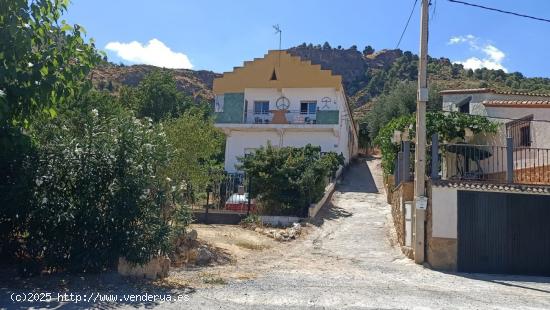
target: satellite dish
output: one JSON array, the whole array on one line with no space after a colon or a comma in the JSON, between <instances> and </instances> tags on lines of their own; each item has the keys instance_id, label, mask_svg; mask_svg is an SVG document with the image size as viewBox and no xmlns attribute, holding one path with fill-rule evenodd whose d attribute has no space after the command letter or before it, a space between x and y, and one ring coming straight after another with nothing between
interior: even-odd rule
<instances>
[{"instance_id":1,"label":"satellite dish","mask_svg":"<svg viewBox=\"0 0 550 310\"><path fill-rule=\"evenodd\" d=\"M283 96L280 96L276 101L276 105L277 109L282 110L286 110L290 107L290 103L289 99Z\"/></svg>"}]
</instances>

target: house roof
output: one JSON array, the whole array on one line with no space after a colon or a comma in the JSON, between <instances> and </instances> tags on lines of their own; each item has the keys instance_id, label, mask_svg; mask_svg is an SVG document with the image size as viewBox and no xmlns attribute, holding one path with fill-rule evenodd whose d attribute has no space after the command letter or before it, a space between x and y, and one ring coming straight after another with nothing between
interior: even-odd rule
<instances>
[{"instance_id":1,"label":"house roof","mask_svg":"<svg viewBox=\"0 0 550 310\"><path fill-rule=\"evenodd\" d=\"M513 107L522 108L550 108L550 100L487 100L483 101L483 105L490 107L506 107L515 108Z\"/></svg>"},{"instance_id":2,"label":"house roof","mask_svg":"<svg viewBox=\"0 0 550 310\"><path fill-rule=\"evenodd\" d=\"M489 88L477 88L473 89L464 89L448 90L440 91L440 94L444 95L461 94L485 93L489 93L507 95L518 95L527 96L546 97L550 97L550 94L537 93L523 92L509 91L497 90Z\"/></svg>"},{"instance_id":3,"label":"house roof","mask_svg":"<svg viewBox=\"0 0 550 310\"><path fill-rule=\"evenodd\" d=\"M342 77L339 75L333 75L331 70L327 70L321 69L321 66L312 64L311 61L304 61L299 56L294 56L283 50L271 50L262 58L257 58L252 61L245 61L242 67L235 67L233 71L224 73L222 77L215 79L213 83L213 90L215 94L220 94L236 92L244 92L244 88L321 88L328 87L343 91L342 82Z\"/></svg>"},{"instance_id":4,"label":"house roof","mask_svg":"<svg viewBox=\"0 0 550 310\"><path fill-rule=\"evenodd\" d=\"M546 194L550 194L550 186L547 184L502 184L485 182L465 181L436 180L435 180L431 180L432 186L471 190L484 191L491 191L510 192L523 193Z\"/></svg>"}]
</instances>

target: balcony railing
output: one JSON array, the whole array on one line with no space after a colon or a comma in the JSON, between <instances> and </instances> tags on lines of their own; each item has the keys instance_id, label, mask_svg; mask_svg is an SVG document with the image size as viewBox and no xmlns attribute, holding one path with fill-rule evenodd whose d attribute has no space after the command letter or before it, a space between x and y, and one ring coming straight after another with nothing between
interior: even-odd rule
<instances>
[{"instance_id":1,"label":"balcony railing","mask_svg":"<svg viewBox=\"0 0 550 310\"><path fill-rule=\"evenodd\" d=\"M245 113L244 123L251 124L317 124L317 112L310 113L299 111L295 111L289 110L287 111L273 111L251 112Z\"/></svg>"},{"instance_id":2,"label":"balcony railing","mask_svg":"<svg viewBox=\"0 0 550 310\"><path fill-rule=\"evenodd\" d=\"M305 112L307 111L293 110L280 110L258 111L248 111L243 113L242 110L234 109L227 109L224 111L214 113L216 124L289 124L312 125L334 125L339 124L340 117L339 110L320 110Z\"/></svg>"},{"instance_id":3,"label":"balcony railing","mask_svg":"<svg viewBox=\"0 0 550 310\"><path fill-rule=\"evenodd\" d=\"M443 180L467 182L503 183L512 184L550 185L550 149L523 147L515 146L513 139L507 138L507 146L483 145L460 143L451 143L439 144L437 137L432 137L432 144L426 148L426 171L432 180ZM398 153L395 163L394 174L396 185L405 181L412 181L414 173L414 145L410 142L403 142Z\"/></svg>"}]
</instances>

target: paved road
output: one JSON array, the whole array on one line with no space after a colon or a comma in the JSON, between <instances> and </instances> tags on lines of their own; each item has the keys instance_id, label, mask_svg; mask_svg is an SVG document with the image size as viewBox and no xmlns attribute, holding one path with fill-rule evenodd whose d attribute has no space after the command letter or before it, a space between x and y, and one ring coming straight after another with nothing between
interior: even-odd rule
<instances>
[{"instance_id":1,"label":"paved road","mask_svg":"<svg viewBox=\"0 0 550 310\"><path fill-rule=\"evenodd\" d=\"M256 276L250 280L231 280L228 284L206 289L198 289L189 295L189 301L177 303L120 303L116 304L102 303L101 307L116 307L132 309L136 307L154 307L172 309L310 309L378 308L397 309L550 309L550 278L516 277L445 273L431 270L415 264L403 256L399 250L390 244L391 219L382 189L380 164L378 160L364 161L360 164L354 165L338 187L331 204L322 210L316 227L304 238L263 252L249 261L240 262L235 266L220 268L234 268L236 272L253 272ZM63 308L84 308L86 304L58 304ZM121 285L117 291L122 293L128 290Z\"/></svg>"}]
</instances>

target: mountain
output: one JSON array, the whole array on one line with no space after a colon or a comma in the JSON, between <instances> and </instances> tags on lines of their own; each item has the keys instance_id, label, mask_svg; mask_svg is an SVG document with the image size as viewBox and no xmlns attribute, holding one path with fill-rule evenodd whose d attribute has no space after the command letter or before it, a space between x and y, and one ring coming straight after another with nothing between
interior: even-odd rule
<instances>
[{"instance_id":1,"label":"mountain","mask_svg":"<svg viewBox=\"0 0 550 310\"><path fill-rule=\"evenodd\" d=\"M105 89L116 93L122 85L129 86L137 86L144 76L156 67L148 65L137 65L127 66L108 63L104 63L93 70L91 74L92 83L98 89ZM212 90L213 80L222 75L214 72L204 70L172 69L166 69L172 71L174 75L178 89L184 93L192 97L197 101L211 101L214 97Z\"/></svg>"},{"instance_id":2,"label":"mountain","mask_svg":"<svg viewBox=\"0 0 550 310\"><path fill-rule=\"evenodd\" d=\"M371 46L367 46L361 53L355 45L345 49L341 47L333 48L327 43L320 45L304 44L288 49L289 53L298 56L315 64L320 64L323 69L329 69L342 76L345 90L351 105L359 110L368 111L370 106L376 102L376 97L388 91L404 81L416 81L418 56L410 52L397 49L375 51ZM473 70L464 69L462 65L453 63L447 58L429 58L428 73L430 87L440 90L446 89L487 87L502 90L508 90L543 93L550 94L550 78L526 78L520 72L507 73L501 70L490 70L485 68ZM95 69L92 74L92 80L95 87L116 92L121 85L135 86L154 67L146 65L123 66L107 63ZM213 79L222 75L214 72L204 70L198 71L182 69L172 69L179 89L199 101L211 101L213 97L212 89Z\"/></svg>"}]
</instances>

